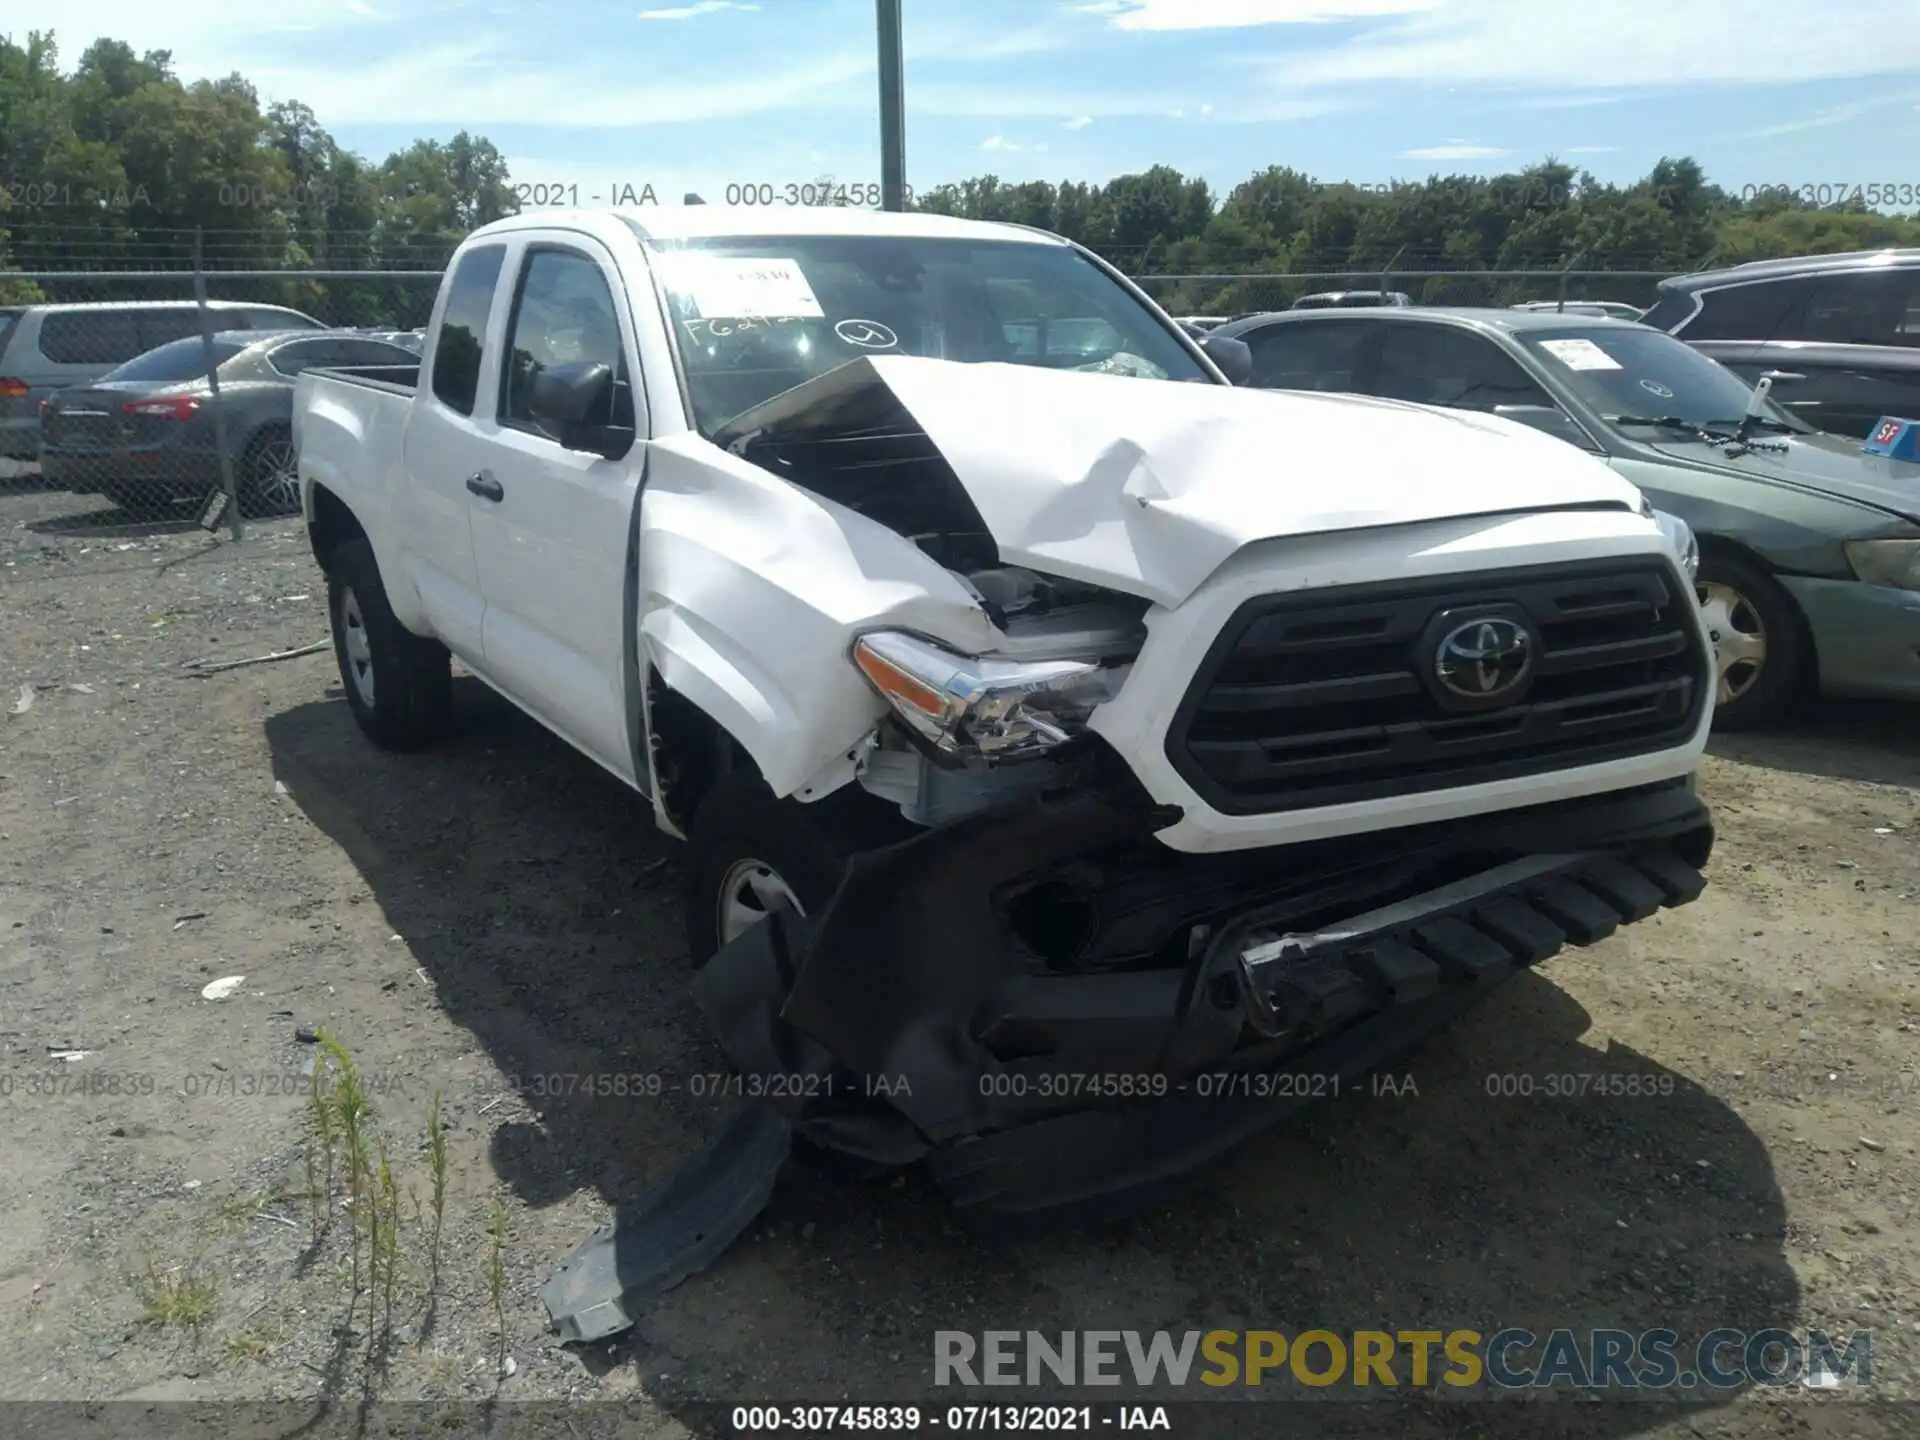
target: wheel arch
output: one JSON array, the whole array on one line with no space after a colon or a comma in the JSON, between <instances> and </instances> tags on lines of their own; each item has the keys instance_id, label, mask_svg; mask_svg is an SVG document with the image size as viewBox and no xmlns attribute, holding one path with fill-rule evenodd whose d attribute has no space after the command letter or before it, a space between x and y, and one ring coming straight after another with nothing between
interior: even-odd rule
<instances>
[{"instance_id":1,"label":"wheel arch","mask_svg":"<svg viewBox=\"0 0 1920 1440\"><path fill-rule=\"evenodd\" d=\"M1710 556L1726 557L1754 568L1776 585L1791 617L1802 645L1803 680L1810 690L1817 691L1820 681L1820 658L1812 626L1798 600L1790 588L1780 582L1780 569L1758 551L1738 540L1722 535L1709 535L1695 532L1703 570Z\"/></svg>"},{"instance_id":2,"label":"wheel arch","mask_svg":"<svg viewBox=\"0 0 1920 1440\"><path fill-rule=\"evenodd\" d=\"M341 545L356 539L371 542L368 532L351 506L326 485L316 482L311 487L307 528L310 546L316 562L324 573L330 569L331 559Z\"/></svg>"}]
</instances>

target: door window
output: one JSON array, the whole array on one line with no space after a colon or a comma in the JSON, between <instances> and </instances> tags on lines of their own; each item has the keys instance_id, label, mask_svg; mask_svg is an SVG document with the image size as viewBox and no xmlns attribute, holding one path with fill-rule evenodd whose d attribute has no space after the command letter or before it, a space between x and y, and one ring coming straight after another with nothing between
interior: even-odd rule
<instances>
[{"instance_id":1,"label":"door window","mask_svg":"<svg viewBox=\"0 0 1920 1440\"><path fill-rule=\"evenodd\" d=\"M1876 269L1829 276L1818 281L1810 295L1804 317L1796 333L1776 337L1843 344L1908 345L1920 344L1920 335L1907 329L1910 313L1920 306L1920 297L1914 293L1920 270Z\"/></svg>"},{"instance_id":2,"label":"door window","mask_svg":"<svg viewBox=\"0 0 1920 1440\"><path fill-rule=\"evenodd\" d=\"M1447 325L1391 324L1382 345L1372 392L1383 397L1447 407L1486 411L1505 405L1553 406L1555 402L1518 363L1485 338Z\"/></svg>"},{"instance_id":3,"label":"door window","mask_svg":"<svg viewBox=\"0 0 1920 1440\"><path fill-rule=\"evenodd\" d=\"M500 424L544 434L532 416L531 403L534 382L543 371L562 365L597 364L606 365L615 382L615 412L606 417L606 424L632 425L631 401L623 359L620 328L612 292L599 263L580 251L544 246L530 252L523 267L511 317L498 417Z\"/></svg>"},{"instance_id":4,"label":"door window","mask_svg":"<svg viewBox=\"0 0 1920 1440\"><path fill-rule=\"evenodd\" d=\"M472 415L477 398L485 332L495 289L503 266L505 251L504 245L477 246L462 256L449 284L449 292L437 339L432 375L432 392L442 404L462 415Z\"/></svg>"}]
</instances>

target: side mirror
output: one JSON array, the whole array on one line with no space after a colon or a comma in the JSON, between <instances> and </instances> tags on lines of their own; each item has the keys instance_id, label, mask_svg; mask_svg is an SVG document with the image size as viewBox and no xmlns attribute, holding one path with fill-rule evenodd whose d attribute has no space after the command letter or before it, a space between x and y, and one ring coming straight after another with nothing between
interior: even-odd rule
<instances>
[{"instance_id":1,"label":"side mirror","mask_svg":"<svg viewBox=\"0 0 1920 1440\"><path fill-rule=\"evenodd\" d=\"M1493 413L1498 417L1517 422L1588 451L1593 451L1596 447L1591 438L1566 412L1554 406L1518 405L1495 406Z\"/></svg>"},{"instance_id":2,"label":"side mirror","mask_svg":"<svg viewBox=\"0 0 1920 1440\"><path fill-rule=\"evenodd\" d=\"M615 384L611 368L602 362L577 362L545 368L534 377L529 400L529 411L539 427L566 448L600 454L610 459L626 451L632 438L611 425Z\"/></svg>"},{"instance_id":3,"label":"side mirror","mask_svg":"<svg viewBox=\"0 0 1920 1440\"><path fill-rule=\"evenodd\" d=\"M1248 344L1238 339L1210 333L1199 340L1200 347L1233 385L1242 386L1249 384L1252 378L1252 355Z\"/></svg>"}]
</instances>

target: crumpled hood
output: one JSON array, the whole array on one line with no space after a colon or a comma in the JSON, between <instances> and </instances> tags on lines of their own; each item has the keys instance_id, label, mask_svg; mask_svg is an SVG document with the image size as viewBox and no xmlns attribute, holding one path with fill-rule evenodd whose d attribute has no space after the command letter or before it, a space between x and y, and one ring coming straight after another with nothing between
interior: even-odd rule
<instances>
[{"instance_id":1,"label":"crumpled hood","mask_svg":"<svg viewBox=\"0 0 1920 1440\"><path fill-rule=\"evenodd\" d=\"M886 386L947 460L1007 562L1177 605L1242 546L1265 539L1415 523L1446 517L1602 505L1639 509L1639 491L1595 458L1530 428L1495 418L1359 397L1266 391L1055 370L1003 363L970 364L889 355L853 362L743 414L714 438L721 444L762 427L827 414L877 385Z\"/></svg>"}]
</instances>

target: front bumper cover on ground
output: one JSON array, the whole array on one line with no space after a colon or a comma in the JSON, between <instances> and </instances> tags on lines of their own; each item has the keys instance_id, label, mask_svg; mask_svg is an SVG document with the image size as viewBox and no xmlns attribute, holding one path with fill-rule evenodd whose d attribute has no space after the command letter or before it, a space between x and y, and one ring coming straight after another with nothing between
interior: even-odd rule
<instances>
[{"instance_id":1,"label":"front bumper cover on ground","mask_svg":"<svg viewBox=\"0 0 1920 1440\"><path fill-rule=\"evenodd\" d=\"M1390 850L1374 836L1272 852L1266 876L1205 924L1168 912L1186 936L1185 964L1068 974L1038 962L1010 933L1005 898L1023 883L1060 865L1091 869L1170 822L1165 811L1097 790L977 817L858 859L829 905L809 920L781 911L719 952L695 978L696 996L742 1074L813 1080L754 1087L788 1097L744 1111L686 1183L674 1183L571 1255L546 1292L557 1330L583 1340L623 1327L633 1303L704 1265L753 1219L795 1137L888 1168L922 1161L958 1206L981 1216L1092 1219L1140 1205L1315 1097L1389 1063L1522 968L1697 896L1714 839L1709 816L1688 782L1397 832ZM1304 1083L1246 1096L1195 1080L1217 1072L1295 1073ZM1194 890L1219 894L1219 864L1191 856Z\"/></svg>"}]
</instances>

